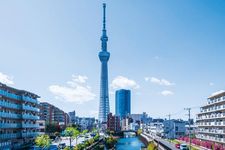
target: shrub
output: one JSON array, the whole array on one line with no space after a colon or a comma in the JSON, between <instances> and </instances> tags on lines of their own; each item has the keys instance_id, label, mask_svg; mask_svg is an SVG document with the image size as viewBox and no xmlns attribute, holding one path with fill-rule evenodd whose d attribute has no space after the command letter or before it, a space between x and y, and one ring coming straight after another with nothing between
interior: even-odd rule
<instances>
[{"instance_id":1,"label":"shrub","mask_svg":"<svg viewBox=\"0 0 225 150\"><path fill-rule=\"evenodd\" d=\"M147 150L157 150L157 146L152 142L148 144Z\"/></svg>"},{"instance_id":2,"label":"shrub","mask_svg":"<svg viewBox=\"0 0 225 150\"><path fill-rule=\"evenodd\" d=\"M81 144L77 144L74 149L75 150L83 150L85 147L85 145L80 143Z\"/></svg>"},{"instance_id":3,"label":"shrub","mask_svg":"<svg viewBox=\"0 0 225 150\"><path fill-rule=\"evenodd\" d=\"M140 129L138 129L137 133L139 136L142 132L142 130Z\"/></svg>"},{"instance_id":4,"label":"shrub","mask_svg":"<svg viewBox=\"0 0 225 150\"><path fill-rule=\"evenodd\" d=\"M96 134L94 138L93 138L96 143L98 141L100 137L99 134Z\"/></svg>"},{"instance_id":5,"label":"shrub","mask_svg":"<svg viewBox=\"0 0 225 150\"><path fill-rule=\"evenodd\" d=\"M115 144L117 141L116 139L111 136L107 138L106 139L106 146L108 149L113 148Z\"/></svg>"},{"instance_id":6,"label":"shrub","mask_svg":"<svg viewBox=\"0 0 225 150\"><path fill-rule=\"evenodd\" d=\"M94 139L93 138L89 139L90 146L91 145L94 143Z\"/></svg>"}]
</instances>

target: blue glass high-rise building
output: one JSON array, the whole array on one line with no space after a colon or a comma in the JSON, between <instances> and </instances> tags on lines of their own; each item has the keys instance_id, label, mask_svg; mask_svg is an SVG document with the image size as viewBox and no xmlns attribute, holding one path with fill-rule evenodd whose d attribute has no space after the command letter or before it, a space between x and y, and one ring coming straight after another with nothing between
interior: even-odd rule
<instances>
[{"instance_id":1,"label":"blue glass high-rise building","mask_svg":"<svg viewBox=\"0 0 225 150\"><path fill-rule=\"evenodd\" d=\"M101 39L101 52L99 52L99 55L98 55L101 62L101 66L100 91L100 96L99 113L99 121L102 123L107 121L107 116L110 110L109 107L108 87L108 68L107 63L109 59L111 53L107 52L107 44L108 38L106 32L106 24L105 11L106 5L104 2L103 7L103 27Z\"/></svg>"},{"instance_id":2,"label":"blue glass high-rise building","mask_svg":"<svg viewBox=\"0 0 225 150\"><path fill-rule=\"evenodd\" d=\"M116 116L120 116L118 117L123 118L125 117L131 113L131 91L129 90L123 89L119 89L121 90L117 90L116 93L115 97L116 101L115 107L116 109Z\"/></svg>"}]
</instances>

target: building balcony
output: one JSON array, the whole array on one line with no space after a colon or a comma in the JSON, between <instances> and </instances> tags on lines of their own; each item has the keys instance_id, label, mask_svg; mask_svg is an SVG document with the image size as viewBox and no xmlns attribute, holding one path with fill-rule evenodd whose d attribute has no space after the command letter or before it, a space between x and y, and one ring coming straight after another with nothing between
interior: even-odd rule
<instances>
[{"instance_id":1,"label":"building balcony","mask_svg":"<svg viewBox=\"0 0 225 150\"><path fill-rule=\"evenodd\" d=\"M24 110L35 111L35 112L39 112L39 108L34 107L25 105L23 103L22 107Z\"/></svg>"},{"instance_id":2,"label":"building balcony","mask_svg":"<svg viewBox=\"0 0 225 150\"><path fill-rule=\"evenodd\" d=\"M22 96L22 99L25 101L33 103L38 104L38 100L36 99L34 99L30 97L26 96Z\"/></svg>"},{"instance_id":3,"label":"building balcony","mask_svg":"<svg viewBox=\"0 0 225 150\"><path fill-rule=\"evenodd\" d=\"M21 128L22 127L21 124L17 123L0 123L0 128Z\"/></svg>"},{"instance_id":4,"label":"building balcony","mask_svg":"<svg viewBox=\"0 0 225 150\"><path fill-rule=\"evenodd\" d=\"M211 141L221 143L225 143L225 138L220 138L213 136L208 136L197 134L196 137L203 140Z\"/></svg>"},{"instance_id":5,"label":"building balcony","mask_svg":"<svg viewBox=\"0 0 225 150\"><path fill-rule=\"evenodd\" d=\"M10 108L17 109L21 109L21 106L16 104L13 104L8 102L0 101L0 106Z\"/></svg>"},{"instance_id":6,"label":"building balcony","mask_svg":"<svg viewBox=\"0 0 225 150\"><path fill-rule=\"evenodd\" d=\"M220 103L225 101L225 96L212 100L210 100L208 101L206 106L208 106Z\"/></svg>"},{"instance_id":7,"label":"building balcony","mask_svg":"<svg viewBox=\"0 0 225 150\"><path fill-rule=\"evenodd\" d=\"M220 107L215 107L217 108L213 107L215 108L201 110L201 113L198 113L198 115L210 113L220 111L225 110L225 105L221 105Z\"/></svg>"},{"instance_id":8,"label":"building balcony","mask_svg":"<svg viewBox=\"0 0 225 150\"><path fill-rule=\"evenodd\" d=\"M225 122L199 122L198 121L197 126L201 127L199 126L217 126L215 127L225 126Z\"/></svg>"},{"instance_id":9,"label":"building balcony","mask_svg":"<svg viewBox=\"0 0 225 150\"><path fill-rule=\"evenodd\" d=\"M24 119L30 120L28 119L35 120L39 120L39 116L36 116L27 114L23 114L22 117Z\"/></svg>"},{"instance_id":10,"label":"building balcony","mask_svg":"<svg viewBox=\"0 0 225 150\"><path fill-rule=\"evenodd\" d=\"M9 133L5 134L0 134L0 139L11 139L20 138L21 136L21 134L19 133Z\"/></svg>"},{"instance_id":11,"label":"building balcony","mask_svg":"<svg viewBox=\"0 0 225 150\"><path fill-rule=\"evenodd\" d=\"M36 137L38 134L38 132L29 132L25 133L22 133L22 137L25 138L32 137Z\"/></svg>"},{"instance_id":12,"label":"building balcony","mask_svg":"<svg viewBox=\"0 0 225 150\"><path fill-rule=\"evenodd\" d=\"M21 114L8 113L4 112L0 112L0 117L7 118L19 119L22 118Z\"/></svg>"},{"instance_id":13,"label":"building balcony","mask_svg":"<svg viewBox=\"0 0 225 150\"><path fill-rule=\"evenodd\" d=\"M212 130L204 129L200 129L196 132L200 133L213 134L220 135L221 134L225 134L225 130Z\"/></svg>"},{"instance_id":14,"label":"building balcony","mask_svg":"<svg viewBox=\"0 0 225 150\"><path fill-rule=\"evenodd\" d=\"M225 118L225 114L216 114L214 115L209 116L205 116L197 117L196 119L197 121L201 120L205 120L216 119Z\"/></svg>"},{"instance_id":15,"label":"building balcony","mask_svg":"<svg viewBox=\"0 0 225 150\"><path fill-rule=\"evenodd\" d=\"M39 124L24 124L23 122L22 127L25 128L39 128Z\"/></svg>"},{"instance_id":16,"label":"building balcony","mask_svg":"<svg viewBox=\"0 0 225 150\"><path fill-rule=\"evenodd\" d=\"M10 93L3 90L0 90L0 95L2 95L6 97L18 100L22 99L20 98L22 97L15 94Z\"/></svg>"}]
</instances>

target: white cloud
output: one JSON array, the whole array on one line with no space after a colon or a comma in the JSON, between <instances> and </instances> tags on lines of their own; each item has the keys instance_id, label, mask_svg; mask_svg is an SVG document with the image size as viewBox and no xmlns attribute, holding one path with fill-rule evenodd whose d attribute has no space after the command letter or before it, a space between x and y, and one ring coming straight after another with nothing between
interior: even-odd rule
<instances>
[{"instance_id":1,"label":"white cloud","mask_svg":"<svg viewBox=\"0 0 225 150\"><path fill-rule=\"evenodd\" d=\"M160 85L169 86L173 85L175 84L165 79L159 79L155 77L146 77L144 78L146 82L150 81L152 83Z\"/></svg>"},{"instance_id":2,"label":"white cloud","mask_svg":"<svg viewBox=\"0 0 225 150\"><path fill-rule=\"evenodd\" d=\"M165 90L161 92L161 95L166 96L174 95L174 93L173 92L168 90Z\"/></svg>"},{"instance_id":3,"label":"white cloud","mask_svg":"<svg viewBox=\"0 0 225 150\"><path fill-rule=\"evenodd\" d=\"M136 83L137 82L131 79L129 79L125 77L121 76L116 76L118 77L114 78L111 84L111 87L114 89L118 89L122 88L127 89L138 89L140 86Z\"/></svg>"},{"instance_id":4,"label":"white cloud","mask_svg":"<svg viewBox=\"0 0 225 150\"><path fill-rule=\"evenodd\" d=\"M72 75L72 80L67 82L67 84L68 84L73 87L76 87L78 83L79 84L85 84L88 78L87 76L83 76L79 75L78 76L74 75Z\"/></svg>"},{"instance_id":5,"label":"white cloud","mask_svg":"<svg viewBox=\"0 0 225 150\"><path fill-rule=\"evenodd\" d=\"M8 84L13 85L14 84L13 79L13 77L2 73L0 71L0 82L2 82L4 84Z\"/></svg>"},{"instance_id":6,"label":"white cloud","mask_svg":"<svg viewBox=\"0 0 225 150\"><path fill-rule=\"evenodd\" d=\"M214 86L214 84L215 83L211 82L210 81L209 86Z\"/></svg>"},{"instance_id":7,"label":"white cloud","mask_svg":"<svg viewBox=\"0 0 225 150\"><path fill-rule=\"evenodd\" d=\"M96 95L92 92L90 87L86 84L86 82L88 78L85 76L77 76L73 75L72 78L72 80L67 82L67 86L55 85L53 85L49 86L49 88L50 92L54 94L56 99L61 99L65 100L69 102L74 102L80 104L94 99Z\"/></svg>"},{"instance_id":8,"label":"white cloud","mask_svg":"<svg viewBox=\"0 0 225 150\"><path fill-rule=\"evenodd\" d=\"M219 90L219 91L212 93L211 96L214 96L219 94L225 92L224 90Z\"/></svg>"},{"instance_id":9,"label":"white cloud","mask_svg":"<svg viewBox=\"0 0 225 150\"><path fill-rule=\"evenodd\" d=\"M149 81L151 79L149 77L145 77L144 79L145 81Z\"/></svg>"}]
</instances>

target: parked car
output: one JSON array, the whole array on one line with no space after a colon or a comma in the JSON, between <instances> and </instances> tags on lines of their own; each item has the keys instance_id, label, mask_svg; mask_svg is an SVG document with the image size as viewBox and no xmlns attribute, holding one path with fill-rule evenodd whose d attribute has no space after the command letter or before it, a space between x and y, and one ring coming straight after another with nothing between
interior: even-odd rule
<instances>
[{"instance_id":1,"label":"parked car","mask_svg":"<svg viewBox=\"0 0 225 150\"><path fill-rule=\"evenodd\" d=\"M180 144L175 144L175 147L179 149L180 149Z\"/></svg>"},{"instance_id":2,"label":"parked car","mask_svg":"<svg viewBox=\"0 0 225 150\"><path fill-rule=\"evenodd\" d=\"M188 146L186 145L188 144L181 144L180 146L180 150L189 150Z\"/></svg>"}]
</instances>

